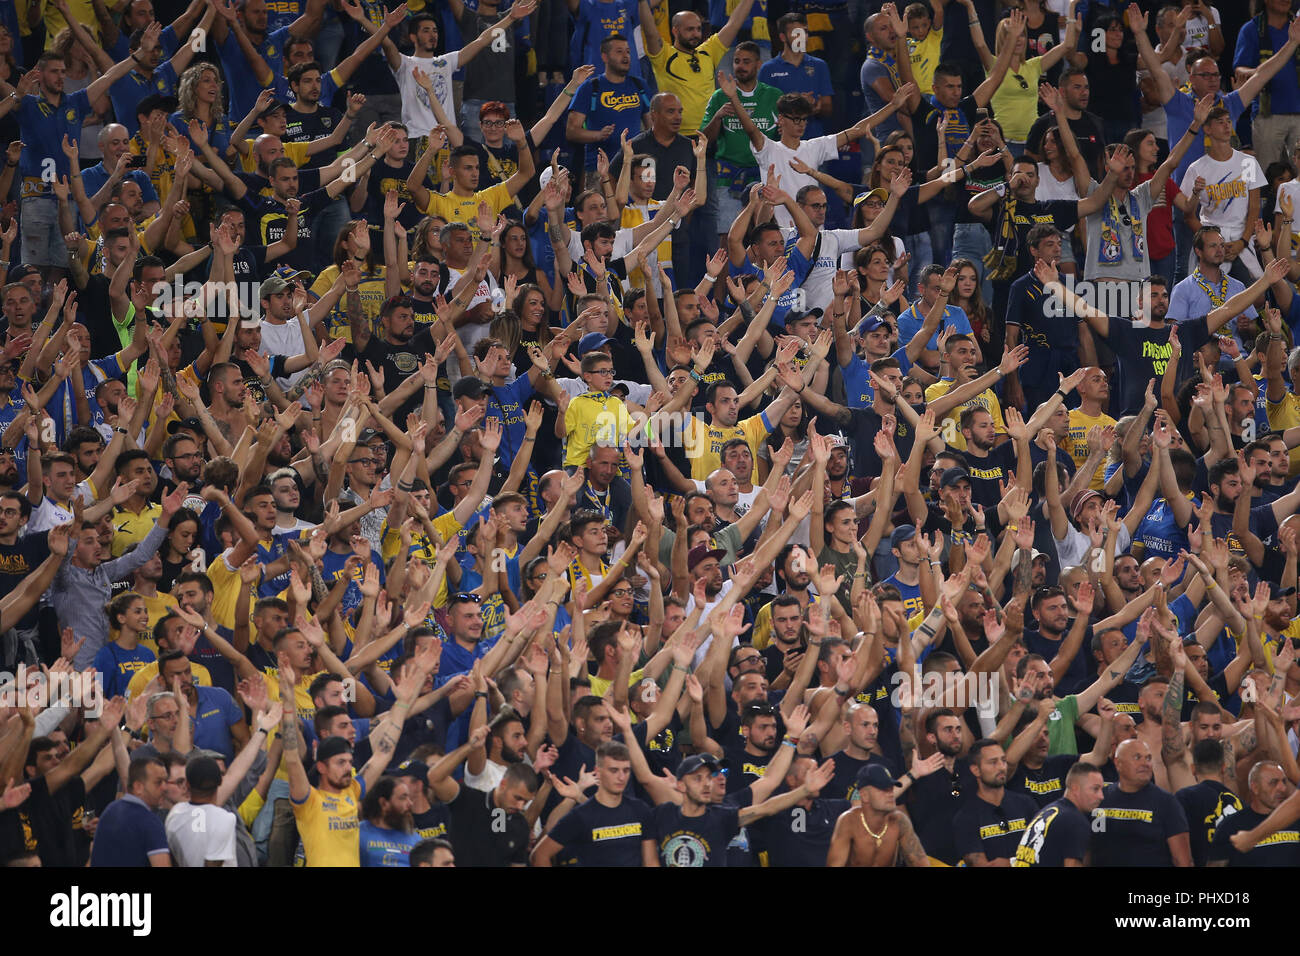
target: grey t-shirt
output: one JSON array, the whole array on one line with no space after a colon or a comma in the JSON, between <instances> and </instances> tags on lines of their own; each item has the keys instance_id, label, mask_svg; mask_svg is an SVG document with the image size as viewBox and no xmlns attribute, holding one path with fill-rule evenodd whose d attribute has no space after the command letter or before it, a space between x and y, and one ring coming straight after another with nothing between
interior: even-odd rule
<instances>
[{"instance_id":1,"label":"grey t-shirt","mask_svg":"<svg viewBox=\"0 0 1300 956\"><path fill-rule=\"evenodd\" d=\"M1090 281L1101 279L1140 281L1150 276L1147 224L1147 217L1153 205L1148 180L1132 189L1124 200L1114 196L1100 211L1086 218L1087 244L1084 268L1084 278ZM1088 191L1090 195L1100 187L1094 182ZM1141 254L1135 256L1135 245ZM1135 244L1135 227L1138 239Z\"/></svg>"},{"instance_id":2,"label":"grey t-shirt","mask_svg":"<svg viewBox=\"0 0 1300 956\"><path fill-rule=\"evenodd\" d=\"M512 105L515 101L515 70L516 44L514 26L503 29L501 36L496 38L469 63L465 65L464 99L494 101L501 101ZM467 43L498 22L501 15L490 18L482 16L467 7L457 23Z\"/></svg>"}]
</instances>

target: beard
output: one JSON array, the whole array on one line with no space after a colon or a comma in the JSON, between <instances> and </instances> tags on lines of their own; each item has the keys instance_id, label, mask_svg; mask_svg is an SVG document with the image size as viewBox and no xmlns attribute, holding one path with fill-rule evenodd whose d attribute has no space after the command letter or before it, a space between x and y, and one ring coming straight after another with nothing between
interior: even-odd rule
<instances>
[{"instance_id":1,"label":"beard","mask_svg":"<svg viewBox=\"0 0 1300 956\"><path fill-rule=\"evenodd\" d=\"M409 834L413 831L414 827L413 815L411 811L406 811L401 813L395 813L391 812L384 815L383 822L387 828Z\"/></svg>"},{"instance_id":2,"label":"beard","mask_svg":"<svg viewBox=\"0 0 1300 956\"><path fill-rule=\"evenodd\" d=\"M501 748L501 761L508 764L519 763L523 761L523 756L520 752L508 747L503 744Z\"/></svg>"}]
</instances>

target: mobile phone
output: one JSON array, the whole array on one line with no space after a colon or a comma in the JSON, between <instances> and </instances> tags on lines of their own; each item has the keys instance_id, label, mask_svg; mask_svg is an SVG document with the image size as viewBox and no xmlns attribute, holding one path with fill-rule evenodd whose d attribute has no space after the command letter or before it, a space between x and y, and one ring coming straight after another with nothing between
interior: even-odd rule
<instances>
[{"instance_id":1,"label":"mobile phone","mask_svg":"<svg viewBox=\"0 0 1300 956\"><path fill-rule=\"evenodd\" d=\"M989 116L989 112L987 108L977 108L976 113L979 121L987 120Z\"/></svg>"}]
</instances>

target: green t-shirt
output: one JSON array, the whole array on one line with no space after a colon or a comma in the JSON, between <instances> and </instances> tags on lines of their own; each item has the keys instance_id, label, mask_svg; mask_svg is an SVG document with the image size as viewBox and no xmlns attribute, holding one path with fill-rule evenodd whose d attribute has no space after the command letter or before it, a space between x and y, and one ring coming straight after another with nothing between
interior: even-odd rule
<instances>
[{"instance_id":1,"label":"green t-shirt","mask_svg":"<svg viewBox=\"0 0 1300 956\"><path fill-rule=\"evenodd\" d=\"M1075 734L1075 725L1078 718L1078 705L1076 696L1070 695L1060 700L1055 711L1048 722L1049 738L1049 756L1061 754L1078 755L1077 742Z\"/></svg>"},{"instance_id":2,"label":"green t-shirt","mask_svg":"<svg viewBox=\"0 0 1300 956\"><path fill-rule=\"evenodd\" d=\"M733 165L756 170L756 162L746 133L739 118L735 116L723 117L717 141L717 159ZM776 104L782 91L760 81L750 93L737 89L738 97L758 128L765 134L775 135L776 125ZM718 111L729 101L720 89L713 93L706 106L701 128L707 125ZM720 177L726 174L724 165L719 172ZM731 185L729 176L723 185Z\"/></svg>"}]
</instances>

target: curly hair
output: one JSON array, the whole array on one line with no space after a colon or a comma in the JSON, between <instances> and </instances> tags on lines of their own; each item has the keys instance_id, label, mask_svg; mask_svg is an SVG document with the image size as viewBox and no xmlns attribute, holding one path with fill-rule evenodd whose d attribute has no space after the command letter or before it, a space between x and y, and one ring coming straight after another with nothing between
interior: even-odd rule
<instances>
[{"instance_id":1,"label":"curly hair","mask_svg":"<svg viewBox=\"0 0 1300 956\"><path fill-rule=\"evenodd\" d=\"M224 86L220 73L212 63L202 62L193 65L186 69L179 79L177 93L181 115L189 120L197 116L197 87L206 72L211 72L216 78L219 92L213 107L217 114L222 113L221 105L224 100Z\"/></svg>"}]
</instances>

